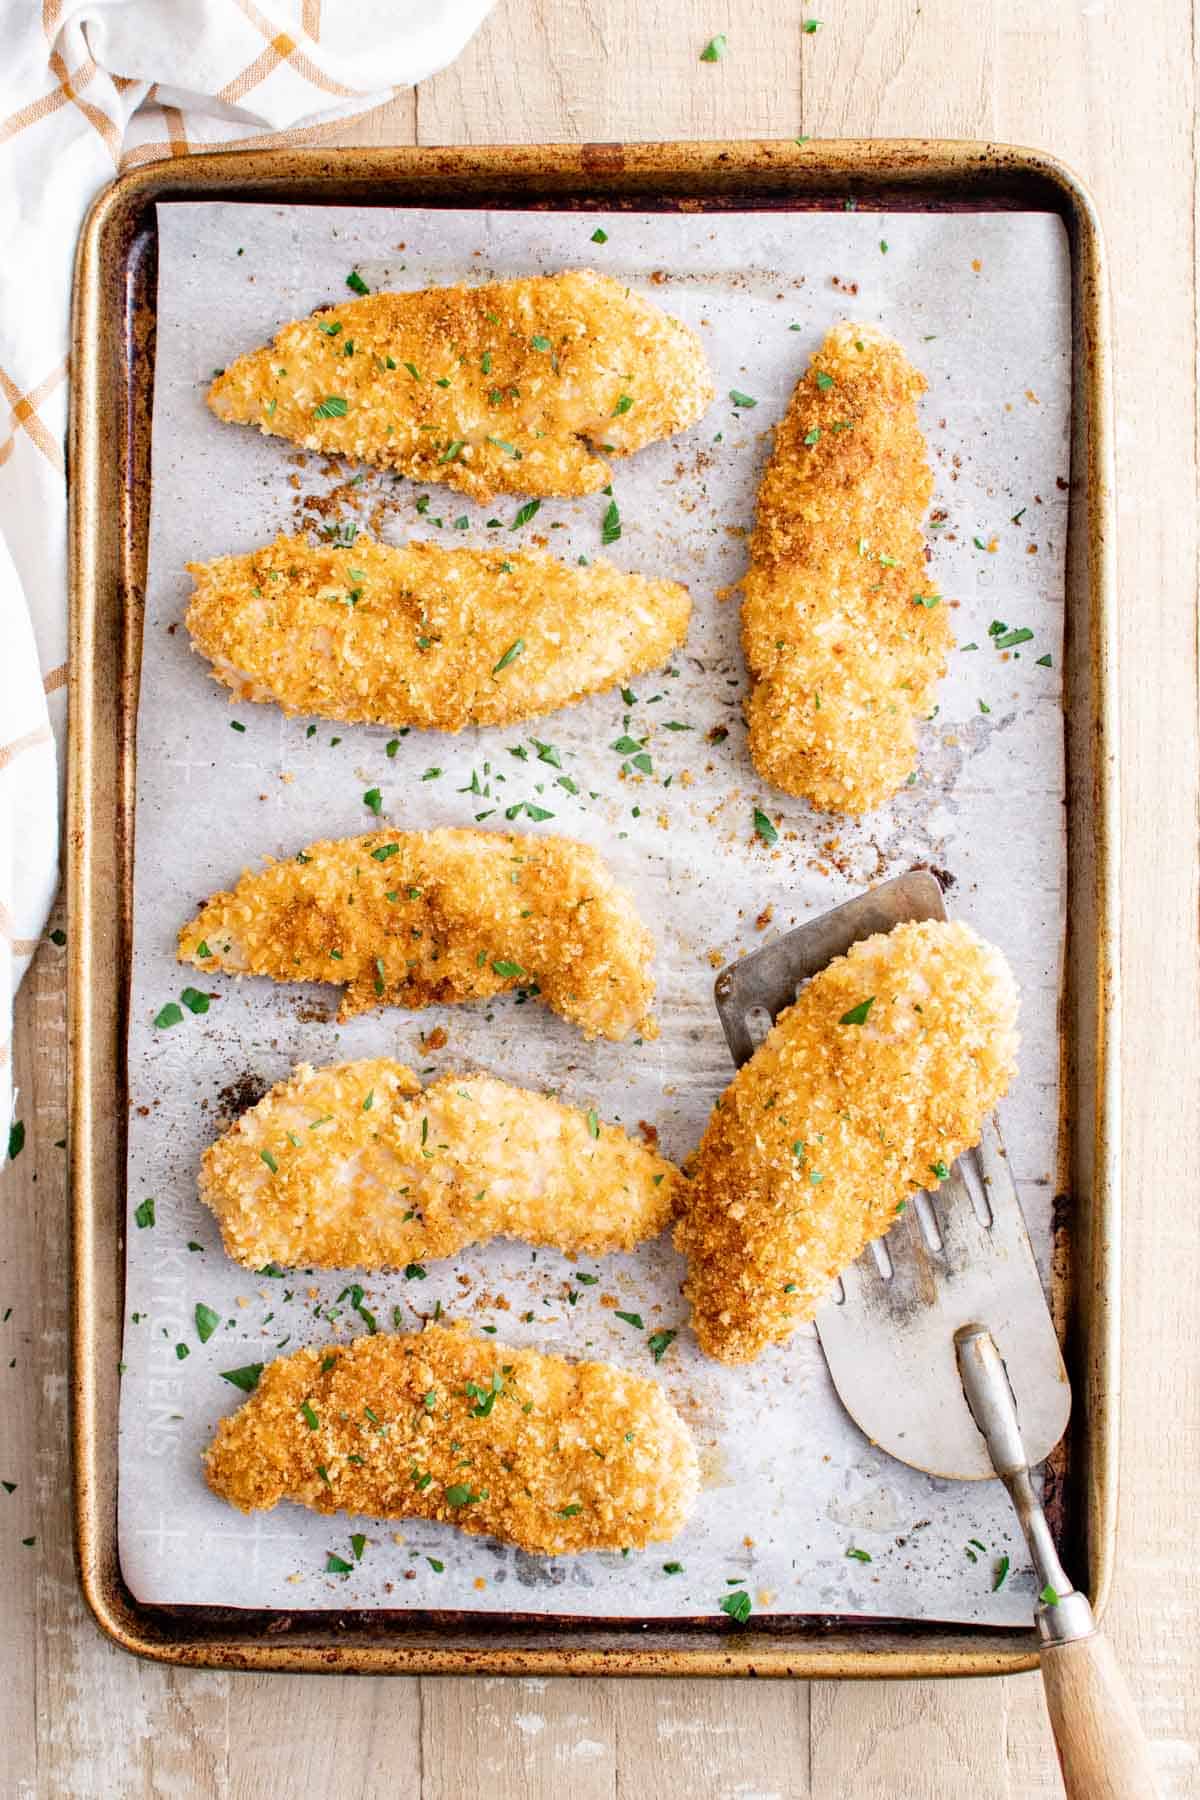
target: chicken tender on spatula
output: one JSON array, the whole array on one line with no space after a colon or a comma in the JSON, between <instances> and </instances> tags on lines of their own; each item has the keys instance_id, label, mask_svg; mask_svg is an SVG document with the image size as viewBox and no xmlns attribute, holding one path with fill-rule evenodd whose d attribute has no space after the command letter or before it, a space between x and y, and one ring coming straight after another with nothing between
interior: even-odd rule
<instances>
[{"instance_id":1,"label":"chicken tender on spatula","mask_svg":"<svg viewBox=\"0 0 1200 1800\"><path fill-rule=\"evenodd\" d=\"M879 806L902 786L917 763L916 720L929 716L953 641L944 605L926 565L921 524L932 494L932 478L915 406L926 385L896 342L870 327L844 323L831 330L793 394L762 481L743 594L742 639L753 687L746 707L751 758L764 779L822 810L857 815Z\"/></svg>"},{"instance_id":2,"label":"chicken tender on spatula","mask_svg":"<svg viewBox=\"0 0 1200 1800\"><path fill-rule=\"evenodd\" d=\"M349 547L311 546L305 538L281 536L264 549L187 565L197 584L185 620L195 647L211 661L214 675L243 700L275 702L289 714L449 731L532 719L663 665L685 639L690 611L688 591L678 584L627 573L599 558L585 566L569 566L541 551L447 549L424 542L388 547L360 534Z\"/></svg>"},{"instance_id":3,"label":"chicken tender on spatula","mask_svg":"<svg viewBox=\"0 0 1200 1800\"><path fill-rule=\"evenodd\" d=\"M601 857L591 847L569 839L443 828L426 832L379 831L348 839L320 841L258 872L246 871L233 891L215 894L179 935L179 959L205 971L267 976L279 982L333 982L343 987L340 1021L385 1004L411 1008L488 998L521 988L579 1026L587 1037L623 1038L640 1025L654 1035L645 1018L653 996L653 939Z\"/></svg>"},{"instance_id":4,"label":"chicken tender on spatula","mask_svg":"<svg viewBox=\"0 0 1200 1800\"><path fill-rule=\"evenodd\" d=\"M749 1361L813 1316L836 1278L872 1240L885 1234L913 1193L939 1185L960 1153L978 1143L984 1122L1015 1074L1017 990L1004 957L963 923L928 920L862 939L811 979L721 1097L702 1140L674 1243L689 1261L685 1288L697 1337L707 1354L730 1363Z\"/></svg>"},{"instance_id":5,"label":"chicken tender on spatula","mask_svg":"<svg viewBox=\"0 0 1200 1800\"><path fill-rule=\"evenodd\" d=\"M543 1555L640 1548L675 1537L686 1521L699 1492L698 1458L688 1428L655 1382L602 1362L578 1363L473 1337L459 1329L431 1327L413 1336L370 1335L349 1344L303 1350L267 1364L249 1401L221 1423L204 1459L212 1491L244 1512L269 1509L285 1498L326 1515L342 1512L391 1519L430 1518Z\"/></svg>"},{"instance_id":6,"label":"chicken tender on spatula","mask_svg":"<svg viewBox=\"0 0 1200 1800\"><path fill-rule=\"evenodd\" d=\"M586 269L545 277L377 294L331 307L283 327L271 345L238 357L211 385L207 402L219 419L250 424L314 451L344 454L425 481L443 483L483 503L498 493L565 497L597 492L612 480L604 455L623 456L692 426L709 406L715 389L697 335L621 282Z\"/></svg>"},{"instance_id":7,"label":"chicken tender on spatula","mask_svg":"<svg viewBox=\"0 0 1200 1800\"><path fill-rule=\"evenodd\" d=\"M203 1153L199 1196L218 1218L226 1254L251 1270L269 1263L370 1270L450 1257L467 1245L503 1236L572 1253L627 1251L664 1230L673 1216L682 1179L672 1164L597 1116L484 1074L444 1075L424 1089L413 1072L394 1060L368 1059L317 1069L302 1064Z\"/></svg>"}]
</instances>

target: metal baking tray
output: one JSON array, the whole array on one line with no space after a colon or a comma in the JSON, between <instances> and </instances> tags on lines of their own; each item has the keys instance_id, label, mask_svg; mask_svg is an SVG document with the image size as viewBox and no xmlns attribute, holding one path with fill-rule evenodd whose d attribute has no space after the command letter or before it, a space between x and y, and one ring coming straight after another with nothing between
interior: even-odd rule
<instances>
[{"instance_id":1,"label":"metal baking tray","mask_svg":"<svg viewBox=\"0 0 1200 1800\"><path fill-rule=\"evenodd\" d=\"M1009 1674L1037 1665L1034 1630L836 1617L770 1617L745 1630L723 1619L588 1621L410 1610L289 1612L139 1604L123 1584L116 1550L117 1422L124 1269L127 984L130 966L137 707L146 561L155 339L156 202L192 199L375 206L668 210L1044 210L1062 217L1069 239L1072 276L1073 387L1064 664L1067 783L1068 938L1058 1021L1063 1085L1051 1298L1076 1396L1070 1433L1047 1471L1049 1509L1064 1561L1101 1611L1110 1588L1116 1517L1119 1235L1117 828L1113 511L1108 307L1101 232L1090 195L1062 165L1040 152L971 141L744 142L226 152L139 168L117 179L92 207L78 249L72 348L70 757L68 805L71 1115L69 1151L73 1223L72 1372L75 1537L83 1591L101 1628L127 1650L170 1663L262 1670L425 1673L855 1677Z\"/></svg>"}]
</instances>

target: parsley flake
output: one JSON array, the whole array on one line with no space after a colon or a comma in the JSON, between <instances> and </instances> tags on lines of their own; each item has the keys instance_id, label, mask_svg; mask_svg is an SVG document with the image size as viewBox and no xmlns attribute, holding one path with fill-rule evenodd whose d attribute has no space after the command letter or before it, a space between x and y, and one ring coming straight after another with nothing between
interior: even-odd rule
<instances>
[{"instance_id":1,"label":"parsley flake","mask_svg":"<svg viewBox=\"0 0 1200 1800\"><path fill-rule=\"evenodd\" d=\"M212 1308L201 1302L196 1305L194 1315L197 1333L202 1344L207 1342L220 1324L220 1315Z\"/></svg>"},{"instance_id":2,"label":"parsley flake","mask_svg":"<svg viewBox=\"0 0 1200 1800\"><path fill-rule=\"evenodd\" d=\"M221 1378L245 1393L253 1392L257 1386L264 1366L262 1363L252 1363L236 1369L220 1372Z\"/></svg>"}]
</instances>

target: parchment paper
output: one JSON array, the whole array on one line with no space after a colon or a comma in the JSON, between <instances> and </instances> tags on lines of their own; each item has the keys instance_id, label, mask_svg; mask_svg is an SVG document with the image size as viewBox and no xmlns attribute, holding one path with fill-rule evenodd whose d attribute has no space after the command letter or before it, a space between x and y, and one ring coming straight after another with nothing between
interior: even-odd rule
<instances>
[{"instance_id":1,"label":"parchment paper","mask_svg":"<svg viewBox=\"0 0 1200 1800\"><path fill-rule=\"evenodd\" d=\"M1060 222L1043 215L572 215L179 204L161 207L151 542L139 726L135 953L130 1016L129 1246L120 1451L120 1552L126 1581L142 1601L297 1607L410 1605L605 1616L713 1614L737 1577L757 1610L1027 1622L1034 1581L1001 1486L933 1482L871 1450L839 1408L811 1329L749 1368L725 1369L701 1358L685 1326L680 1261L665 1241L581 1267L600 1281L581 1287L564 1257L506 1242L429 1267L428 1279L368 1278L366 1304L384 1325L416 1329L435 1304L510 1343L614 1360L661 1379L696 1431L706 1479L696 1514L679 1540L648 1552L541 1561L436 1524L318 1518L290 1505L247 1520L208 1494L199 1457L218 1419L241 1401L219 1372L363 1330L338 1274L251 1276L227 1261L194 1185L199 1152L237 1109L296 1063L390 1053L425 1073L480 1067L658 1132L668 1155L689 1153L732 1070L710 996L714 967L880 878L925 861L954 876L951 907L1004 947L1023 988L1021 1072L1001 1119L1032 1233L1044 1261L1058 1109L1055 1015L1065 902L1060 664L1069 400L1069 255ZM325 464L209 415L202 396L213 371L319 303L343 299L352 267L376 290L558 269L592 265L633 283L701 331L721 396L697 428L614 466L624 534L608 553L622 565L687 581L696 607L687 648L665 672L522 729L407 735L389 759L391 731L300 720L229 700L188 647L184 561L253 548L306 517L469 546L540 538L565 557L598 553L605 496L547 504L518 537L511 498L481 509L444 490ZM745 753L736 593L768 433L827 327L847 315L893 330L931 382L922 414L937 477L930 569L961 644L923 739L918 780L861 825L819 816L759 783ZM634 893L660 944L657 1042L595 1045L535 1004L380 1012L338 1029L330 991L211 977L211 1010L164 1031L151 1021L190 979L174 960L176 930L204 898L262 857L373 826L361 796L376 784L395 828L463 825L529 798L555 816L511 829L572 833L599 846ZM612 743L626 730L650 737L654 776L622 781ZM992 621L1034 630L1018 653L995 650ZM329 1551L352 1563L351 1533L362 1529L368 1546L348 1576L324 1573ZM753 836L755 803L781 823L773 852ZM215 1308L222 1324L203 1346L193 1321L197 1301ZM646 1340L659 1327L680 1330L656 1371ZM574 798L529 740L555 743ZM644 1333L614 1318L612 1306L643 1314ZM138 1227L134 1209L152 1196L156 1223ZM1013 1567L998 1594L992 1584L1002 1555ZM320 519L305 498L336 495Z\"/></svg>"}]
</instances>

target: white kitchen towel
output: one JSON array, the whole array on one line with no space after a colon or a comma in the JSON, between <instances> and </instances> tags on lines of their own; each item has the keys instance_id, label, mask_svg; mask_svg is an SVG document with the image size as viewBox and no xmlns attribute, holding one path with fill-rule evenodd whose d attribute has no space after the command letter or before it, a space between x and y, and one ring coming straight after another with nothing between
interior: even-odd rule
<instances>
[{"instance_id":1,"label":"white kitchen towel","mask_svg":"<svg viewBox=\"0 0 1200 1800\"><path fill-rule=\"evenodd\" d=\"M307 128L369 109L452 62L485 17L492 0L160 0L0 0L0 219L6 256L0 264L0 1164L13 1142L12 997L40 939L57 882L58 813L55 770L64 742L67 679L66 434L69 318L72 263L80 224L94 195L125 167L214 148L301 143Z\"/></svg>"}]
</instances>

